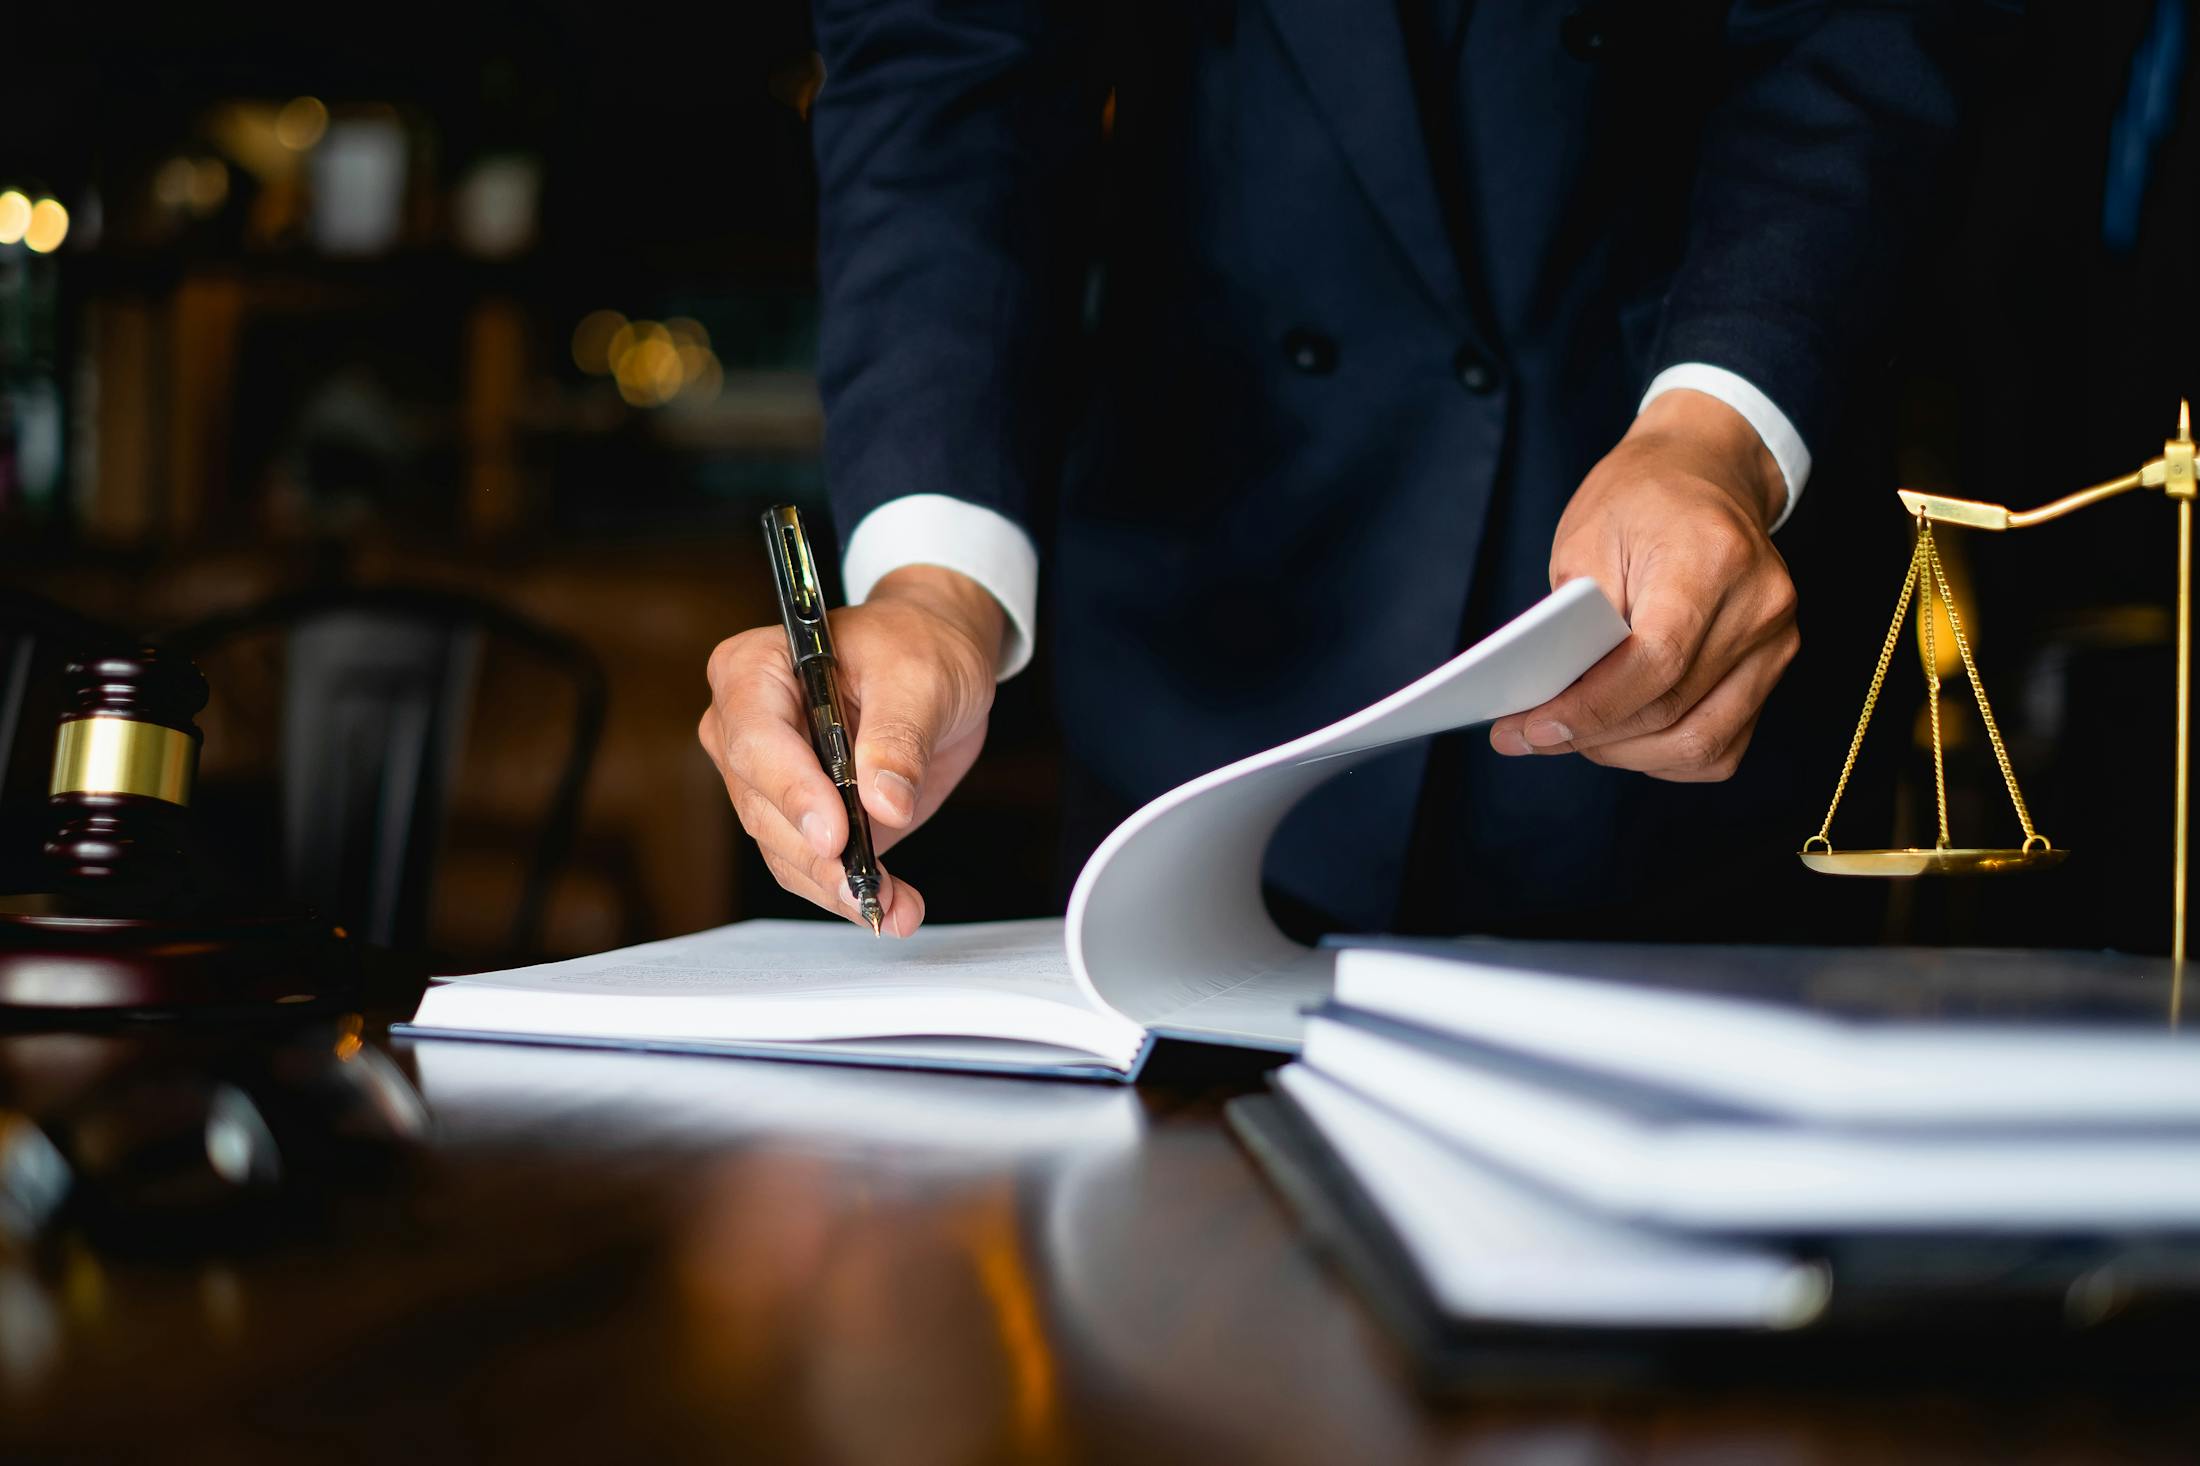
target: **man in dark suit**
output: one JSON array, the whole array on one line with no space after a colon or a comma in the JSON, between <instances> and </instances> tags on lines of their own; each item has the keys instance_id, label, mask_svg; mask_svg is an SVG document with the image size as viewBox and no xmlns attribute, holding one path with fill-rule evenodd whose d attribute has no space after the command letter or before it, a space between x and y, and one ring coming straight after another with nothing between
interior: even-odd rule
<instances>
[{"instance_id":1,"label":"man in dark suit","mask_svg":"<svg viewBox=\"0 0 2200 1466\"><path fill-rule=\"evenodd\" d=\"M1064 734L1087 782L1123 809L1204 770L1325 723L1405 684L1567 578L1593 576L1631 621L1632 638L1564 694L1436 760L1414 749L1340 780L1295 815L1270 851L1270 886L1339 925L1528 929L1726 891L1716 851L1772 861L1813 814L1783 751L1742 758L1798 643L1796 584L1771 534L1802 504L1783 546L1810 528L1812 455L1837 438L1856 382L1879 362L1902 267L1954 128L1954 5L1753 0L1398 0L1202 0L1082 7L1036 0L820 0L815 17L827 78L813 115L820 172L827 466L852 603L835 628L858 727L858 780L883 845L922 824L979 756L994 684L1029 658L1043 583L1054 620ZM782 638L769 627L719 645L700 736L772 870L786 887L843 914L841 810L804 739ZM919 893L889 882L888 926L905 935L924 917Z\"/></svg>"}]
</instances>

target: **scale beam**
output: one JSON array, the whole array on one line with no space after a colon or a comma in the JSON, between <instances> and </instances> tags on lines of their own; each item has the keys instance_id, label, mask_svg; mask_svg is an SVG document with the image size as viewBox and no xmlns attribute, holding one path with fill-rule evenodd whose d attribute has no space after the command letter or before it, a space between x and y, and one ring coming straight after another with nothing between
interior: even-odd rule
<instances>
[{"instance_id":1,"label":"scale beam","mask_svg":"<svg viewBox=\"0 0 2200 1466\"><path fill-rule=\"evenodd\" d=\"M1995 531L2026 528L2058 518L2133 489L2162 486L2167 480L2166 466L2159 459L2143 470L2081 490L2028 511L2013 511L2002 505L1900 489L1897 496L1912 516L1936 523Z\"/></svg>"}]
</instances>

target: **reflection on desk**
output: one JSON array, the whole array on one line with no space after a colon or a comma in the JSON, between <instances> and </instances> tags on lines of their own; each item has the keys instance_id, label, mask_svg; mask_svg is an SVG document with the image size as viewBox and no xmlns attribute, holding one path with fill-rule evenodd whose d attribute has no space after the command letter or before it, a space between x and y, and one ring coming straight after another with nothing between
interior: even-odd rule
<instances>
[{"instance_id":1,"label":"reflection on desk","mask_svg":"<svg viewBox=\"0 0 2200 1466\"><path fill-rule=\"evenodd\" d=\"M1134 1149L1143 1127L1138 1099L1129 1090L1061 1082L1004 1084L992 1078L893 1070L863 1072L811 1063L755 1061L423 1039L398 1041L399 1052L410 1055L446 1145L459 1148L531 1133L560 1132L585 1116L587 1132L624 1151L641 1142L712 1149L751 1144L826 1151L882 1168L953 1171L1016 1165L1045 1169L1083 1153Z\"/></svg>"},{"instance_id":2,"label":"reflection on desk","mask_svg":"<svg viewBox=\"0 0 2200 1466\"><path fill-rule=\"evenodd\" d=\"M1386 1340L1313 1256L1222 1130L1218 1105L1250 1082L1189 1073L1134 1091L1070 1084L588 1051L401 1044L435 1115L426 1164L409 1184L365 1197L327 1228L258 1250L188 1261L117 1258L82 1249L0 1255L0 1458L139 1455L169 1460L441 1459L794 1460L916 1466L995 1460L1263 1461L1964 1460L2185 1453L2196 1419L2181 1397L2107 1402L2045 1387L2016 1400L1964 1398L1929 1389L1768 1394L1735 1386L1621 1394L1600 1385L1439 1409L1414 1396Z\"/></svg>"}]
</instances>

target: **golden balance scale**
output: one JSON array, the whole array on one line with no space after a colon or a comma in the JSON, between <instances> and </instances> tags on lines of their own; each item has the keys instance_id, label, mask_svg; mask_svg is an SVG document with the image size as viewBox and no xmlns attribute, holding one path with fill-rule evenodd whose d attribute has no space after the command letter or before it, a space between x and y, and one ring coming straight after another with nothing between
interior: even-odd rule
<instances>
[{"instance_id":1,"label":"golden balance scale","mask_svg":"<svg viewBox=\"0 0 2200 1466\"><path fill-rule=\"evenodd\" d=\"M1896 877L1948 874L1995 874L2054 866L2067 856L2034 828L1959 618L1934 537L1935 524L1999 531L2032 527L2138 488L2159 488L2178 508L2178 553L2175 786L2171 956L2180 973L2185 954L2187 873L2193 503L2197 492L2189 402L2180 404L2178 436L2165 442L2162 454L2135 472L2024 512L1999 505L1903 490L1897 495L1915 521L1915 541L1908 571L1826 817L1798 854L1810 870L1833 875ZM1937 841L1931 848L1837 850L1830 841L1830 827L1848 784L1914 595L1919 602L1938 816ZM1994 754L2025 838L2016 848L1954 847L1949 830L1939 701L1940 680L1934 630L1936 601L1945 614Z\"/></svg>"}]
</instances>

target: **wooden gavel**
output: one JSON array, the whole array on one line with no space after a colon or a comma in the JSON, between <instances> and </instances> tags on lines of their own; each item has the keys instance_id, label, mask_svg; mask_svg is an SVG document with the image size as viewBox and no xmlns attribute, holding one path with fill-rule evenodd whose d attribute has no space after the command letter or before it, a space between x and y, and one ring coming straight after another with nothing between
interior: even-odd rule
<instances>
[{"instance_id":1,"label":"wooden gavel","mask_svg":"<svg viewBox=\"0 0 2200 1466\"><path fill-rule=\"evenodd\" d=\"M151 647L68 662L49 796L53 821L42 849L57 889L91 905L125 907L130 915L185 908L204 896L191 860L188 814L203 736L193 720L209 699L205 677L189 662Z\"/></svg>"},{"instance_id":2,"label":"wooden gavel","mask_svg":"<svg viewBox=\"0 0 2200 1466\"><path fill-rule=\"evenodd\" d=\"M203 736L193 720L208 700L208 683L192 663L156 647L76 658L67 664L50 792L42 890L0 897L0 1016L98 1014L306 1004L346 996L358 983L359 957L343 931L309 914L222 891L194 834L189 810Z\"/></svg>"}]
</instances>

